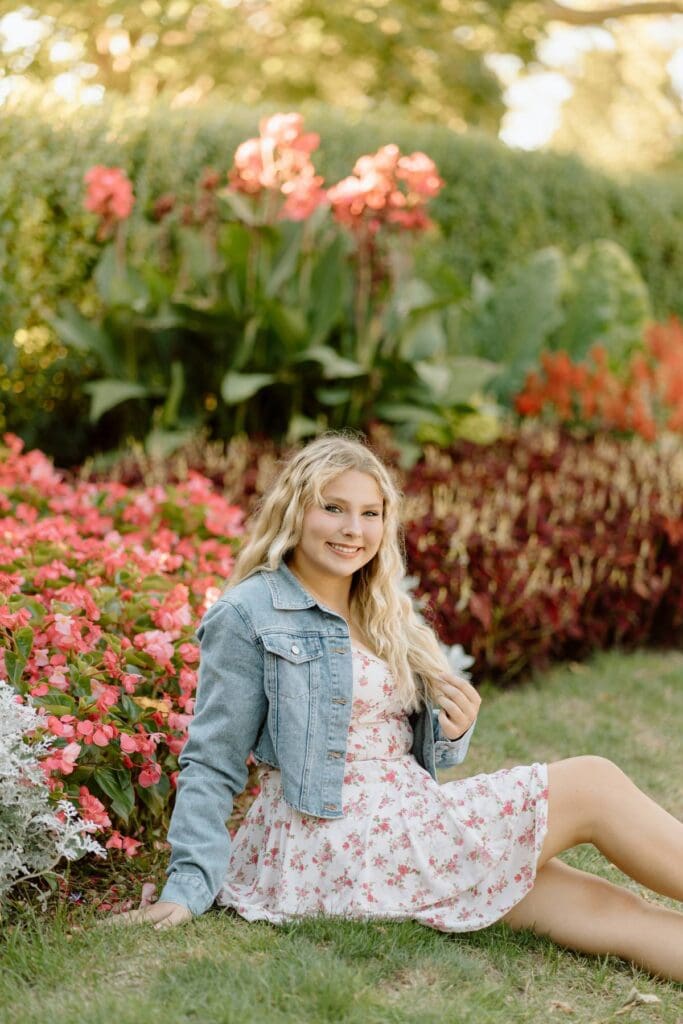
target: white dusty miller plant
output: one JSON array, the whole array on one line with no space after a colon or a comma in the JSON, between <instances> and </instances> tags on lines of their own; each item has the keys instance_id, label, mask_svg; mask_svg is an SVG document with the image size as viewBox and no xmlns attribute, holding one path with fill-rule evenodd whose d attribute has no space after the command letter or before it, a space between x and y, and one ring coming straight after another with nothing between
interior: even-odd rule
<instances>
[{"instance_id":1,"label":"white dusty miller plant","mask_svg":"<svg viewBox=\"0 0 683 1024\"><path fill-rule=\"evenodd\" d=\"M52 749L54 741L50 736L35 742L30 736L44 721L32 706L17 702L16 690L0 679L0 905L12 886L22 880L38 876L51 870L62 857L72 860L89 851L106 857L104 849L90 834L97 826L82 819L73 805L65 800L55 805L49 801L49 790L39 760Z\"/></svg>"}]
</instances>

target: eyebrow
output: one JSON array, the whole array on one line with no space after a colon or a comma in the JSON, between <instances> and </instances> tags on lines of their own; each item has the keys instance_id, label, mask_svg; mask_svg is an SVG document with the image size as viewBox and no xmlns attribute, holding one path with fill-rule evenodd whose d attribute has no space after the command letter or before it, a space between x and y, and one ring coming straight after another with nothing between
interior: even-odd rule
<instances>
[{"instance_id":1,"label":"eyebrow","mask_svg":"<svg viewBox=\"0 0 683 1024\"><path fill-rule=\"evenodd\" d=\"M328 503L333 502L340 504L346 504L346 500L332 495L322 495L324 501ZM361 506L365 509L369 509L382 508L384 503L380 501Z\"/></svg>"}]
</instances>

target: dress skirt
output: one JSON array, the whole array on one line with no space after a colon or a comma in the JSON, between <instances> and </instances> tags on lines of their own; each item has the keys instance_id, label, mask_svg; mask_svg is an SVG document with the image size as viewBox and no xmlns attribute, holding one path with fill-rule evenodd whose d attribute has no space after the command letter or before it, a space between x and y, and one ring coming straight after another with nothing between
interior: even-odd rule
<instances>
[{"instance_id":1,"label":"dress skirt","mask_svg":"<svg viewBox=\"0 0 683 1024\"><path fill-rule=\"evenodd\" d=\"M228 871L217 901L250 921L262 920L277 924L320 914L355 919L414 920L440 930L458 932L480 929L500 919L531 890L547 826L547 765L536 763L440 784L411 755L412 730L398 699L387 664L363 648L353 646L354 683L352 712L342 796L343 818L325 819L301 813L289 805L283 797L279 770L267 767L262 770L261 790L234 837Z\"/></svg>"}]
</instances>

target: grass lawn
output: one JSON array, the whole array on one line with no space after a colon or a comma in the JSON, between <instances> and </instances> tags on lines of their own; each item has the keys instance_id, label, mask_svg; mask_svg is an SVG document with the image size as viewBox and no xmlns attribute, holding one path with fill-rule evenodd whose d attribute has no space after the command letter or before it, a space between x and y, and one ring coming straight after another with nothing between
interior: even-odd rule
<instances>
[{"instance_id":1,"label":"grass lawn","mask_svg":"<svg viewBox=\"0 0 683 1024\"><path fill-rule=\"evenodd\" d=\"M315 920L279 929L213 911L182 928L158 932L145 925L128 928L92 927L92 913L62 907L41 917L24 912L4 931L0 964L0 1023L5 1024L129 1024L331 1022L354 1024L515 1024L519 1022L642 1022L683 1024L683 986L659 982L614 959L599 960L564 951L528 933L514 934L502 924L470 935L444 935L412 923L364 923ZM552 760L580 753L600 753L616 761L646 790L677 816L683 817L683 653L603 654L588 664L556 668L537 681L506 692L487 689L475 740L465 768L467 775L534 760ZM624 877L588 846L566 855L569 862L615 879ZM619 1013L632 988L659 996L660 1003L636 1005ZM444 775L444 779L465 773L462 767Z\"/></svg>"}]
</instances>

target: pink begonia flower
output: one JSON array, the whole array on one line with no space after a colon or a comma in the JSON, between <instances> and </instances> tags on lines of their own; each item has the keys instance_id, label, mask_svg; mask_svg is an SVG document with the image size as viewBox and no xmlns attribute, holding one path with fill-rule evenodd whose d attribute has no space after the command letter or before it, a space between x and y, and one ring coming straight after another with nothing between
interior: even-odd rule
<instances>
[{"instance_id":1,"label":"pink begonia flower","mask_svg":"<svg viewBox=\"0 0 683 1024\"><path fill-rule=\"evenodd\" d=\"M48 681L51 687L55 688L64 692L68 690L70 685L68 680L62 671L54 670L48 677Z\"/></svg>"},{"instance_id":2,"label":"pink begonia flower","mask_svg":"<svg viewBox=\"0 0 683 1024\"><path fill-rule=\"evenodd\" d=\"M141 842L130 837L123 837L119 832L115 830L105 844L105 849L122 849L128 857L135 856L139 847L143 844Z\"/></svg>"},{"instance_id":3,"label":"pink begonia flower","mask_svg":"<svg viewBox=\"0 0 683 1024\"><path fill-rule=\"evenodd\" d=\"M76 726L76 731L79 736L86 739L86 740L90 738L94 732L95 726L93 722L89 720L82 721L79 721Z\"/></svg>"},{"instance_id":4,"label":"pink begonia flower","mask_svg":"<svg viewBox=\"0 0 683 1024\"><path fill-rule=\"evenodd\" d=\"M84 820L91 821L103 828L107 828L111 826L111 821L103 804L90 792L86 786L82 785L79 789L79 804Z\"/></svg>"},{"instance_id":5,"label":"pink begonia flower","mask_svg":"<svg viewBox=\"0 0 683 1024\"><path fill-rule=\"evenodd\" d=\"M187 735L177 736L169 734L166 739L166 743L170 751L176 756L180 754L187 741Z\"/></svg>"},{"instance_id":6,"label":"pink begonia flower","mask_svg":"<svg viewBox=\"0 0 683 1024\"><path fill-rule=\"evenodd\" d=\"M186 731L193 716L189 713L185 714L179 714L171 711L168 716L168 727L182 732Z\"/></svg>"},{"instance_id":7,"label":"pink begonia flower","mask_svg":"<svg viewBox=\"0 0 683 1024\"><path fill-rule=\"evenodd\" d=\"M133 642L135 647L150 655L157 663L163 667L171 666L171 661L174 651L172 640L172 636L167 632L160 630L151 630L135 635Z\"/></svg>"},{"instance_id":8,"label":"pink begonia flower","mask_svg":"<svg viewBox=\"0 0 683 1024\"><path fill-rule=\"evenodd\" d=\"M103 165L94 165L84 174L84 180L87 186L87 193L84 202L85 208L89 211L97 214L106 221L123 220L130 216L134 205L134 200L132 184L124 171L117 167L107 167Z\"/></svg>"},{"instance_id":9,"label":"pink begonia flower","mask_svg":"<svg viewBox=\"0 0 683 1024\"><path fill-rule=\"evenodd\" d=\"M178 652L185 665L197 664L199 660L199 646L195 643L188 642L179 645ZM183 677L183 673L189 671L183 668L181 671L181 680Z\"/></svg>"},{"instance_id":10,"label":"pink begonia flower","mask_svg":"<svg viewBox=\"0 0 683 1024\"><path fill-rule=\"evenodd\" d=\"M57 772L63 775L68 775L73 772L81 747L78 743L72 742L65 747L55 751L47 757L41 763L41 767L46 774L53 772Z\"/></svg>"},{"instance_id":11,"label":"pink begonia flower","mask_svg":"<svg viewBox=\"0 0 683 1024\"><path fill-rule=\"evenodd\" d=\"M50 715L47 720L47 727L49 732L56 736L70 739L74 737L75 733L75 727L71 723L75 720L73 715L59 717Z\"/></svg>"},{"instance_id":12,"label":"pink begonia flower","mask_svg":"<svg viewBox=\"0 0 683 1024\"><path fill-rule=\"evenodd\" d=\"M129 754L136 753L138 749L135 737L123 732L120 735L120 744L123 751Z\"/></svg>"},{"instance_id":13,"label":"pink begonia flower","mask_svg":"<svg viewBox=\"0 0 683 1024\"><path fill-rule=\"evenodd\" d=\"M106 714L110 708L117 704L120 697L120 693L117 687L99 682L95 679L91 681L91 687L92 695L96 697L96 706L101 714Z\"/></svg>"},{"instance_id":14,"label":"pink begonia flower","mask_svg":"<svg viewBox=\"0 0 683 1024\"><path fill-rule=\"evenodd\" d=\"M138 779L139 784L144 788L148 788L158 783L162 774L161 766L156 762L145 762L139 774Z\"/></svg>"},{"instance_id":15,"label":"pink begonia flower","mask_svg":"<svg viewBox=\"0 0 683 1024\"><path fill-rule=\"evenodd\" d=\"M118 729L114 726L107 724L97 725L92 735L92 743L100 747L106 747L112 739L115 739L118 735Z\"/></svg>"},{"instance_id":16,"label":"pink begonia flower","mask_svg":"<svg viewBox=\"0 0 683 1024\"><path fill-rule=\"evenodd\" d=\"M12 630L24 627L31 621L31 611L27 608L19 608L16 612L12 613L6 605L0 604L0 626Z\"/></svg>"}]
</instances>

